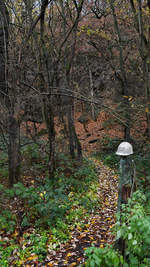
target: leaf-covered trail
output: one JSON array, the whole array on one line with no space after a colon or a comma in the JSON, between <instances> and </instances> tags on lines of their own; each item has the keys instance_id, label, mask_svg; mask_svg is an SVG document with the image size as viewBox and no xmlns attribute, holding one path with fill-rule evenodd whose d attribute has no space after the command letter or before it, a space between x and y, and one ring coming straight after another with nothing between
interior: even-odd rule
<instances>
[{"instance_id":1,"label":"leaf-covered trail","mask_svg":"<svg viewBox=\"0 0 150 267\"><path fill-rule=\"evenodd\" d=\"M97 213L92 214L89 220L85 221L85 225L82 230L79 226L72 232L72 236L70 241L66 244L61 246L58 251L50 251L46 259L45 265L40 266L57 266L62 267L68 266L70 267L75 266L79 266L80 264L85 262L84 252L87 247L94 245L97 247L103 247L107 243L111 244L114 242L113 237L111 233L111 229L115 222L115 217L117 202L117 194L118 177L113 170L106 166L102 162L98 160L94 160L97 169L99 174L99 185L98 192L101 203L100 207L98 208Z\"/></svg>"}]
</instances>

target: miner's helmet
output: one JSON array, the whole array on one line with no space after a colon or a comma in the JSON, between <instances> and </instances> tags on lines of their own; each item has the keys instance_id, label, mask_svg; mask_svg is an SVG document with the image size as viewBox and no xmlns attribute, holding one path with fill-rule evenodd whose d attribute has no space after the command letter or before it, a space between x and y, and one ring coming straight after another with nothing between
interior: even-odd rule
<instances>
[{"instance_id":1,"label":"miner's helmet","mask_svg":"<svg viewBox=\"0 0 150 267\"><path fill-rule=\"evenodd\" d=\"M119 146L118 147L117 151L116 152L117 155L123 156L127 156L133 154L133 148L131 144L127 142L121 142Z\"/></svg>"}]
</instances>

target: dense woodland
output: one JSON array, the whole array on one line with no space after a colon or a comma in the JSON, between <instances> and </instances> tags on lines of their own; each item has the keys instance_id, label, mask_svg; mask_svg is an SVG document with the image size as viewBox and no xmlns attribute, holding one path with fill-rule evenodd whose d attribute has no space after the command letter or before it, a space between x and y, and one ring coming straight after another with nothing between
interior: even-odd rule
<instances>
[{"instance_id":1,"label":"dense woodland","mask_svg":"<svg viewBox=\"0 0 150 267\"><path fill-rule=\"evenodd\" d=\"M149 192L150 184L150 127L150 0L144 0L4 0L0 0L0 7L0 266L85 266L93 267L99 266L150 267L150 208L149 204L150 196ZM127 204L122 207L121 223L118 219L116 209L117 201L119 158L115 153L120 142L125 140L132 144L134 152L133 157L136 167L137 190ZM124 246L122 251L115 247L115 239L123 241ZM113 233L109 233L113 227Z\"/></svg>"}]
</instances>

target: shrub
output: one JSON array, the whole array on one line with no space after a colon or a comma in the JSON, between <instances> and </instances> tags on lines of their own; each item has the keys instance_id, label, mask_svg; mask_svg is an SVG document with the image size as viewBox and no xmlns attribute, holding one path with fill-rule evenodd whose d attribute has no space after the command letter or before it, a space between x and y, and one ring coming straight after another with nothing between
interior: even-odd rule
<instances>
[{"instance_id":1,"label":"shrub","mask_svg":"<svg viewBox=\"0 0 150 267\"><path fill-rule=\"evenodd\" d=\"M88 258L86 265L88 267L97 267L95 266L104 267L114 266L135 267L139 266L142 267L146 267L150 266L150 257L149 259L150 251L150 215L149 217L150 208L146 201L146 197L140 191L136 191L133 195L132 199L129 199L128 204L122 205L121 222L120 221L120 213L118 216L118 220L115 226L114 231L116 235L116 242L120 240L124 241L124 248L123 255L118 251L111 247L105 247L104 249L100 248L91 248L87 249L86 254Z\"/></svg>"},{"instance_id":2,"label":"shrub","mask_svg":"<svg viewBox=\"0 0 150 267\"><path fill-rule=\"evenodd\" d=\"M0 215L0 230L3 230L7 232L12 233L14 231L16 224L16 219L15 215L11 214L13 213L7 209L8 210L3 210Z\"/></svg>"},{"instance_id":3,"label":"shrub","mask_svg":"<svg viewBox=\"0 0 150 267\"><path fill-rule=\"evenodd\" d=\"M119 255L120 254L111 247L106 247L102 249L102 248L91 247L86 250L86 255L88 258L88 259L85 265L87 267L119 267L121 262L122 264L123 262L123 257Z\"/></svg>"}]
</instances>

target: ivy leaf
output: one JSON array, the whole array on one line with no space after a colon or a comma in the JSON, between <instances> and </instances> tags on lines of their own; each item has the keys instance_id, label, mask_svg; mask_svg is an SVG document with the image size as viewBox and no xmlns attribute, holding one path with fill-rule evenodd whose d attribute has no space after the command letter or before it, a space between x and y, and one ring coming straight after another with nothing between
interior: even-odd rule
<instances>
[{"instance_id":1,"label":"ivy leaf","mask_svg":"<svg viewBox=\"0 0 150 267\"><path fill-rule=\"evenodd\" d=\"M118 233L117 234L116 239L118 240L121 236L121 230L120 230L116 232Z\"/></svg>"},{"instance_id":2,"label":"ivy leaf","mask_svg":"<svg viewBox=\"0 0 150 267\"><path fill-rule=\"evenodd\" d=\"M90 263L91 267L95 267L95 261L93 260L92 259Z\"/></svg>"},{"instance_id":3,"label":"ivy leaf","mask_svg":"<svg viewBox=\"0 0 150 267\"><path fill-rule=\"evenodd\" d=\"M130 259L131 264L135 265L133 266L138 266L138 259L134 257Z\"/></svg>"},{"instance_id":4,"label":"ivy leaf","mask_svg":"<svg viewBox=\"0 0 150 267\"><path fill-rule=\"evenodd\" d=\"M128 240L131 240L133 236L132 233L129 233L128 236Z\"/></svg>"},{"instance_id":5,"label":"ivy leaf","mask_svg":"<svg viewBox=\"0 0 150 267\"><path fill-rule=\"evenodd\" d=\"M93 256L98 267L99 265L100 267L100 265L102 261L95 253Z\"/></svg>"}]
</instances>

